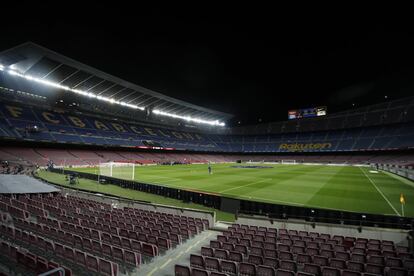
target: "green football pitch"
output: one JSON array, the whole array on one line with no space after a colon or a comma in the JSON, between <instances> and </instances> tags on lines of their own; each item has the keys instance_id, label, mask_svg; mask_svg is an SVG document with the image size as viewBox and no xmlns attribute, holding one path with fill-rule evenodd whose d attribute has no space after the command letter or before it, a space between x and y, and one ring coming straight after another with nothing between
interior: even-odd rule
<instances>
[{"instance_id":1,"label":"green football pitch","mask_svg":"<svg viewBox=\"0 0 414 276\"><path fill-rule=\"evenodd\" d=\"M399 195L403 194L405 198L404 216L414 217L414 182L382 171L377 172L367 167L342 166L304 165L264 165L272 168L239 168L233 167L241 164L213 164L211 176L208 172L207 165L194 165L152 166L135 166L134 177L136 181L189 190L212 193L229 197L278 204L368 213L375 214L402 215L402 208ZM118 178L131 179L132 175L131 167L113 168L113 176ZM75 170L92 173L98 173L100 168L79 168Z\"/></svg>"}]
</instances>

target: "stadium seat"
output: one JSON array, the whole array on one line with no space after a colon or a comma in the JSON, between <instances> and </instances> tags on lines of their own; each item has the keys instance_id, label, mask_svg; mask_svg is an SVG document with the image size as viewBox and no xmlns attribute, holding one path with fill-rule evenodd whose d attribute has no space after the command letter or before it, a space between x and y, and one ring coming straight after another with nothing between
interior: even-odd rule
<instances>
[{"instance_id":1,"label":"stadium seat","mask_svg":"<svg viewBox=\"0 0 414 276\"><path fill-rule=\"evenodd\" d=\"M175 276L190 276L191 274L190 268L189 268L186 266L184 266L176 264L175 267Z\"/></svg>"},{"instance_id":2,"label":"stadium seat","mask_svg":"<svg viewBox=\"0 0 414 276\"><path fill-rule=\"evenodd\" d=\"M204 256L212 257L214 256L214 252L212 248L208 247L201 247L201 255Z\"/></svg>"},{"instance_id":3,"label":"stadium seat","mask_svg":"<svg viewBox=\"0 0 414 276\"><path fill-rule=\"evenodd\" d=\"M245 263L241 262L240 264L239 262L239 270L238 268L239 274L241 276L252 276L256 275L256 269L255 265L249 263Z\"/></svg>"},{"instance_id":4,"label":"stadium seat","mask_svg":"<svg viewBox=\"0 0 414 276\"><path fill-rule=\"evenodd\" d=\"M296 262L287 260L280 260L279 264L279 268L285 270L293 271L295 272L297 271L297 267Z\"/></svg>"},{"instance_id":5,"label":"stadium seat","mask_svg":"<svg viewBox=\"0 0 414 276\"><path fill-rule=\"evenodd\" d=\"M276 270L272 267L267 266L259 265L256 270L256 276L275 276L276 274Z\"/></svg>"},{"instance_id":6,"label":"stadium seat","mask_svg":"<svg viewBox=\"0 0 414 276\"><path fill-rule=\"evenodd\" d=\"M218 259L216 258L209 257L205 257L204 259L205 269L211 271L220 271L220 263Z\"/></svg>"},{"instance_id":7,"label":"stadium seat","mask_svg":"<svg viewBox=\"0 0 414 276\"><path fill-rule=\"evenodd\" d=\"M200 269L195 268L191 270L191 276L209 276L209 272L205 270L201 269Z\"/></svg>"},{"instance_id":8,"label":"stadium seat","mask_svg":"<svg viewBox=\"0 0 414 276\"><path fill-rule=\"evenodd\" d=\"M99 270L98 265L98 261L96 257L88 254L86 254L86 261L88 270L95 272L98 272Z\"/></svg>"},{"instance_id":9,"label":"stadium seat","mask_svg":"<svg viewBox=\"0 0 414 276\"><path fill-rule=\"evenodd\" d=\"M321 272L321 267L319 265L313 264L305 264L303 270L303 272L310 273L310 274L319 275Z\"/></svg>"},{"instance_id":10,"label":"stadium seat","mask_svg":"<svg viewBox=\"0 0 414 276\"><path fill-rule=\"evenodd\" d=\"M200 268L205 268L205 265L204 258L201 256L193 254L191 254L190 257L190 263L191 267Z\"/></svg>"},{"instance_id":11,"label":"stadium seat","mask_svg":"<svg viewBox=\"0 0 414 276\"><path fill-rule=\"evenodd\" d=\"M325 276L341 276L341 270L336 268L330 267L323 267L322 270L322 275Z\"/></svg>"},{"instance_id":12,"label":"stadium seat","mask_svg":"<svg viewBox=\"0 0 414 276\"><path fill-rule=\"evenodd\" d=\"M237 275L237 264L234 262L230 261L222 260L220 265L221 267L221 271L224 273L228 273L233 275Z\"/></svg>"},{"instance_id":13,"label":"stadium seat","mask_svg":"<svg viewBox=\"0 0 414 276\"><path fill-rule=\"evenodd\" d=\"M279 276L295 276L295 272L281 269L277 269L276 271L276 275ZM296 275L304 275L300 272L301 273Z\"/></svg>"}]
</instances>

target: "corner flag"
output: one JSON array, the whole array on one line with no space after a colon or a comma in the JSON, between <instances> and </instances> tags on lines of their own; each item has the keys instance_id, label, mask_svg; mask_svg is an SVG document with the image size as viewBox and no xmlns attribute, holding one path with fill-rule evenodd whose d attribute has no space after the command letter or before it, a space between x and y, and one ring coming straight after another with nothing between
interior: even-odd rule
<instances>
[{"instance_id":1,"label":"corner flag","mask_svg":"<svg viewBox=\"0 0 414 276\"><path fill-rule=\"evenodd\" d=\"M405 198L402 192L400 195L400 202L401 204L405 204Z\"/></svg>"}]
</instances>

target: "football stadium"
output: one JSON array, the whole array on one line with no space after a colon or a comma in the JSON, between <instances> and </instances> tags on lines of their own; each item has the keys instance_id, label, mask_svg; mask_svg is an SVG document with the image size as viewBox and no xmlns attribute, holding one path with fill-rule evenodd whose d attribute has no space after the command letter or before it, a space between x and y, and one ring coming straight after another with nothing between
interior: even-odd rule
<instances>
[{"instance_id":1,"label":"football stadium","mask_svg":"<svg viewBox=\"0 0 414 276\"><path fill-rule=\"evenodd\" d=\"M195 276L358 275L414 275L414 96L394 98L333 112L325 105L286 110L287 119L243 125L230 123L235 115L157 92L116 76L32 42L28 42L0 51L0 243L0 275L160 275Z\"/></svg>"}]
</instances>

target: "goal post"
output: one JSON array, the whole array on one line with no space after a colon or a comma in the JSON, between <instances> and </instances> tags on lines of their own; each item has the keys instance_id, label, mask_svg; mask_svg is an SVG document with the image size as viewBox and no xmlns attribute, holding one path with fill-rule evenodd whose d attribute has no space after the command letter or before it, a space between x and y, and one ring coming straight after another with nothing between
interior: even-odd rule
<instances>
[{"instance_id":1,"label":"goal post","mask_svg":"<svg viewBox=\"0 0 414 276\"><path fill-rule=\"evenodd\" d=\"M284 164L297 164L296 160L281 160L281 162L279 163Z\"/></svg>"},{"instance_id":2,"label":"goal post","mask_svg":"<svg viewBox=\"0 0 414 276\"><path fill-rule=\"evenodd\" d=\"M106 163L100 163L99 166L99 175L103 176L107 176L117 178L130 180L134 180L135 176L135 165L134 163L122 162L108 162Z\"/></svg>"}]
</instances>

